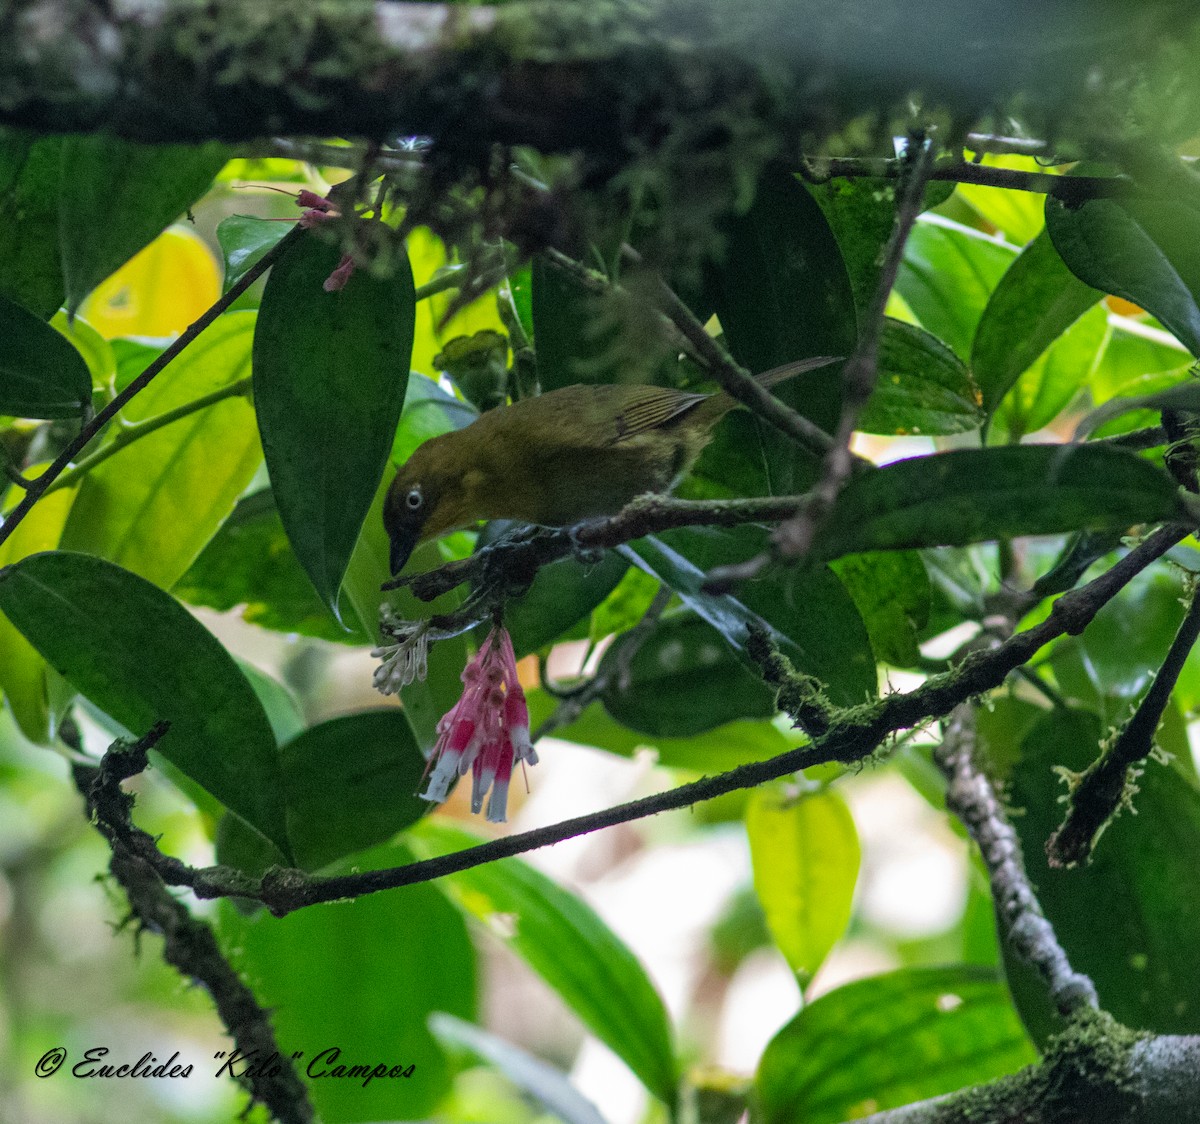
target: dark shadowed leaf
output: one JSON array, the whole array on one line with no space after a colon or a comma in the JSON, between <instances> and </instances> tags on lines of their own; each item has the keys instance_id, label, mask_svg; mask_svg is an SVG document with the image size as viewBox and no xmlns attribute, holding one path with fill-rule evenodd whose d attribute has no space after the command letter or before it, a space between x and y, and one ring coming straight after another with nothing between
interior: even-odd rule
<instances>
[{"instance_id":1,"label":"dark shadowed leaf","mask_svg":"<svg viewBox=\"0 0 1200 1124\"><path fill-rule=\"evenodd\" d=\"M767 532L748 526L736 530L688 529L643 538L624 550L645 569L677 592L687 606L720 632L736 652L744 648L748 626L765 630L796 668L820 679L836 705L857 705L877 692L875 660L861 617L846 589L827 566L768 570L762 578L743 584L736 595L706 593L701 589L708 569L751 557L767 547Z\"/></svg>"},{"instance_id":2,"label":"dark shadowed leaf","mask_svg":"<svg viewBox=\"0 0 1200 1124\"><path fill-rule=\"evenodd\" d=\"M268 719L246 678L220 643L173 598L144 580L101 559L66 551L35 554L0 572L0 609L66 681L135 735L144 734L155 721L166 720L172 727L156 747L171 763L284 850L288 852L281 777L275 741Z\"/></svg>"},{"instance_id":3,"label":"dark shadowed leaf","mask_svg":"<svg viewBox=\"0 0 1200 1124\"><path fill-rule=\"evenodd\" d=\"M63 302L64 291L58 232L59 210L58 200L62 170L61 153L65 140L60 136L37 137L30 133L0 130L0 212L9 218L0 225L0 294L14 301L42 319L48 319Z\"/></svg>"},{"instance_id":4,"label":"dark shadowed leaf","mask_svg":"<svg viewBox=\"0 0 1200 1124\"><path fill-rule=\"evenodd\" d=\"M91 398L91 378L88 367L81 355L64 336L20 305L0 296L0 406L0 413L26 418L55 419L78 417Z\"/></svg>"},{"instance_id":5,"label":"dark shadowed leaf","mask_svg":"<svg viewBox=\"0 0 1200 1124\"><path fill-rule=\"evenodd\" d=\"M1024 738L1021 758L1010 777L1007 802L1024 812L1013 820L1021 839L1026 865L1043 907L1074 968L1095 982L1102 1007L1125 1025L1167 1035L1200 1033L1200 944L1194 920L1200 910L1200 874L1194 857L1200 852L1200 787L1175 763L1147 762L1132 803L1138 814L1123 811L1098 840L1090 864L1080 869L1050 870L1045 855L1045 842L1064 818L1063 787L1054 772L1058 766L1080 772L1096 755L1104 728L1099 718L1090 712L1060 709L1044 716ZM1006 966L1015 1001L1034 1039L1040 1043L1062 1026L1050 1007L1045 987L1024 964L1017 963L1005 945Z\"/></svg>"},{"instance_id":6,"label":"dark shadowed leaf","mask_svg":"<svg viewBox=\"0 0 1200 1124\"><path fill-rule=\"evenodd\" d=\"M286 793L288 830L297 862L305 869L314 869L385 841L420 818L431 806L415 795L420 787L426 764L404 712L396 706L331 719L307 730L280 748L279 755Z\"/></svg>"},{"instance_id":7,"label":"dark shadowed leaf","mask_svg":"<svg viewBox=\"0 0 1200 1124\"><path fill-rule=\"evenodd\" d=\"M849 275L836 239L819 204L791 173L774 164L762 175L752 207L727 225L725 260L709 271L708 288L733 356L755 374L813 355L848 356L856 340L856 313ZM774 393L827 431L832 431L840 412L841 389L837 365L823 369L801 389L792 382L781 384Z\"/></svg>"},{"instance_id":8,"label":"dark shadowed leaf","mask_svg":"<svg viewBox=\"0 0 1200 1124\"><path fill-rule=\"evenodd\" d=\"M309 1077L308 1091L322 1120L353 1122L426 1119L448 1090L451 1077L445 1055L426 1025L431 1014L441 1010L465 1020L475 1018L475 955L462 917L434 885L416 885L275 918L262 910L248 918L227 906L220 912L220 936L225 952L246 978L260 1002L269 1007L282 1054L302 1053L295 1066ZM410 1076L365 1081L332 1077L335 1066L414 1066ZM399 847L381 847L354 861L362 870L398 865L412 860L412 854Z\"/></svg>"},{"instance_id":9,"label":"dark shadowed leaf","mask_svg":"<svg viewBox=\"0 0 1200 1124\"><path fill-rule=\"evenodd\" d=\"M983 397L983 407L991 413L1022 374L1050 345L1104 295L1076 277L1063 261L1045 230L1022 251L1005 272L989 298L976 329L971 352L971 367Z\"/></svg>"},{"instance_id":10,"label":"dark shadowed leaf","mask_svg":"<svg viewBox=\"0 0 1200 1124\"><path fill-rule=\"evenodd\" d=\"M151 241L204 194L230 154L225 145L213 142L202 145L140 145L110 135L72 136L63 143L58 225L68 312L74 313L88 293Z\"/></svg>"},{"instance_id":11,"label":"dark shadowed leaf","mask_svg":"<svg viewBox=\"0 0 1200 1124\"><path fill-rule=\"evenodd\" d=\"M745 666L715 629L691 612L662 619L648 636L627 635L617 640L604 655L597 673L610 679L600 699L610 715L625 726L648 735L681 738L708 731L734 720L745 718L769 718L775 714L775 692Z\"/></svg>"},{"instance_id":12,"label":"dark shadowed leaf","mask_svg":"<svg viewBox=\"0 0 1200 1124\"><path fill-rule=\"evenodd\" d=\"M858 428L864 432L886 434L920 434L937 435L963 432L978 428L983 419L979 401L979 390L965 364L936 337L918 327L888 318L885 322L879 346L877 383L873 394L859 421Z\"/></svg>"},{"instance_id":13,"label":"dark shadowed leaf","mask_svg":"<svg viewBox=\"0 0 1200 1124\"><path fill-rule=\"evenodd\" d=\"M1166 474L1138 456L1121 450L1092 446L1030 445L976 450L960 450L895 462L875 471L858 474L847 484L817 541L814 553L827 559L861 551L943 545L960 545L1011 536L1053 534L1083 529L1124 528L1136 523L1185 518L1175 485Z\"/></svg>"},{"instance_id":14,"label":"dark shadowed leaf","mask_svg":"<svg viewBox=\"0 0 1200 1124\"><path fill-rule=\"evenodd\" d=\"M233 215L224 219L218 224L216 235L223 257L223 292L227 292L272 248L293 228L294 224L244 215Z\"/></svg>"},{"instance_id":15,"label":"dark shadowed leaf","mask_svg":"<svg viewBox=\"0 0 1200 1124\"><path fill-rule=\"evenodd\" d=\"M1014 1072L1036 1059L1002 982L993 970L963 966L940 968L909 968L845 985L820 997L785 1026L767 1046L756 1079L764 1124L832 1124L944 1094Z\"/></svg>"},{"instance_id":16,"label":"dark shadowed leaf","mask_svg":"<svg viewBox=\"0 0 1200 1124\"><path fill-rule=\"evenodd\" d=\"M413 338L415 299L411 271L402 255L395 275L381 280L358 268L341 291L325 292L322 286L341 259L340 249L311 236L299 240L274 267L265 288L254 340L254 397L263 447L280 516L298 558L323 601L338 615L338 591L365 517L378 488L391 447L406 389Z\"/></svg>"},{"instance_id":17,"label":"dark shadowed leaf","mask_svg":"<svg viewBox=\"0 0 1200 1124\"><path fill-rule=\"evenodd\" d=\"M1194 355L1200 355L1200 309L1196 306L1200 287L1200 185L1187 185L1182 177L1166 193L1093 199L1074 207L1050 196L1046 210L1047 231L1063 261L1080 280L1099 290L1122 297L1153 313Z\"/></svg>"},{"instance_id":18,"label":"dark shadowed leaf","mask_svg":"<svg viewBox=\"0 0 1200 1124\"><path fill-rule=\"evenodd\" d=\"M678 1079L667 1013L657 992L638 960L581 898L565 890L521 860L508 858L450 875L446 880L462 908L504 936L508 944L534 968L589 1028L624 1061L652 1094L673 1107ZM431 854L446 854L482 842L476 836L427 820L413 831L419 847Z\"/></svg>"}]
</instances>

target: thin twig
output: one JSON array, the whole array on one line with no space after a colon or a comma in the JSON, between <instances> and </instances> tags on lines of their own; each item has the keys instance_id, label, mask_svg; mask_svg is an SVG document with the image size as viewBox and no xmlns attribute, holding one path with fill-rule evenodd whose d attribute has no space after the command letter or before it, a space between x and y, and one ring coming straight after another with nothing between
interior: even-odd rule
<instances>
[{"instance_id":1,"label":"thin twig","mask_svg":"<svg viewBox=\"0 0 1200 1124\"><path fill-rule=\"evenodd\" d=\"M1068 800L1068 811L1061 826L1047 841L1046 848L1050 866L1069 867L1087 861L1100 834L1133 795L1137 769L1153 751L1155 735L1185 662L1200 635L1200 597L1193 591L1190 603L1166 656L1151 685L1128 721L1096 760L1080 775L1074 778Z\"/></svg>"},{"instance_id":2,"label":"thin twig","mask_svg":"<svg viewBox=\"0 0 1200 1124\"><path fill-rule=\"evenodd\" d=\"M1091 979L1073 970L1051 924L1045 917L1026 872L1017 835L1009 822L991 783L974 761L975 734L973 710L968 703L955 708L941 744L934 749L934 760L947 779L946 805L960 819L977 845L988 869L993 898L1004 933L1018 954L1039 972L1059 1013L1066 1019L1084 1008L1098 1008L1098 997Z\"/></svg>"},{"instance_id":3,"label":"thin twig","mask_svg":"<svg viewBox=\"0 0 1200 1124\"><path fill-rule=\"evenodd\" d=\"M228 867L193 868L159 852L153 839L126 821L117 832L126 846L149 861L168 884L186 886L201 898L242 897L258 901L280 916L306 906L427 881L609 827L746 789L825 762L855 763L872 754L889 735L945 715L965 700L1000 686L1012 671L1029 661L1043 646L1064 634L1079 634L1104 604L1111 600L1132 578L1190 532L1190 527L1173 525L1162 527L1095 580L1058 598L1046 620L987 651L972 652L956 669L931 678L909 693L888 695L871 705L842 714L814 744L625 804L405 866L325 878L294 869L272 867L260 879Z\"/></svg>"},{"instance_id":4,"label":"thin twig","mask_svg":"<svg viewBox=\"0 0 1200 1124\"><path fill-rule=\"evenodd\" d=\"M877 379L879 345L885 321L886 306L901 265L908 237L922 208L926 186L933 164L933 147L922 137L914 137L909 143L915 154L906 162L907 174L882 266L855 350L842 371L843 395L839 423L830 447L824 453L820 480L796 513L773 533L771 549L741 563L716 568L706 579L706 589L721 590L753 577L776 556L793 562L805 558L855 464L850 445L861 413L873 393Z\"/></svg>"},{"instance_id":5,"label":"thin twig","mask_svg":"<svg viewBox=\"0 0 1200 1124\"><path fill-rule=\"evenodd\" d=\"M41 475L27 485L26 494L0 525L0 545L7 539L51 485L100 432L104 426L176 358L290 248L303 232L297 226L270 249L215 303L85 425L75 437Z\"/></svg>"}]
</instances>

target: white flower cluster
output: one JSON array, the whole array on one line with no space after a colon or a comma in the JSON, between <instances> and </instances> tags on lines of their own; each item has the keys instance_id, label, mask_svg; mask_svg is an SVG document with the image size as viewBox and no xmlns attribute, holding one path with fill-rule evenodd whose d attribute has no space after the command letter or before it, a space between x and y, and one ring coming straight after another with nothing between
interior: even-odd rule
<instances>
[{"instance_id":1,"label":"white flower cluster","mask_svg":"<svg viewBox=\"0 0 1200 1124\"><path fill-rule=\"evenodd\" d=\"M383 604L380 611L380 624L383 635L392 639L394 643L382 645L371 652L372 657L382 661L374 673L373 682L376 689L386 695L395 694L403 687L426 677L429 640L429 621L410 622L399 618L388 604Z\"/></svg>"}]
</instances>

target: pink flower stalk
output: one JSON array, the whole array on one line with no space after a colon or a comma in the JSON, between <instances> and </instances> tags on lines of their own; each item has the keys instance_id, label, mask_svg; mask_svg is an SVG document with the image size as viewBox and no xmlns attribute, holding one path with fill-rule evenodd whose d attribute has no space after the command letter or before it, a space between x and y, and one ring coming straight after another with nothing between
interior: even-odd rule
<instances>
[{"instance_id":1,"label":"pink flower stalk","mask_svg":"<svg viewBox=\"0 0 1200 1124\"><path fill-rule=\"evenodd\" d=\"M356 268L356 264L351 254L346 252L335 269L323 283L323 289L327 292L340 291L346 284Z\"/></svg>"},{"instance_id":2,"label":"pink flower stalk","mask_svg":"<svg viewBox=\"0 0 1200 1124\"><path fill-rule=\"evenodd\" d=\"M471 810L478 814L490 789L485 818L492 823L505 822L508 790L514 765L523 760L534 766L538 759L530 738L529 717L525 696L518 679L514 650L507 630L497 624L462 673L464 691L458 702L437 724L438 739L429 762L433 767L426 791L420 794L426 800L443 803L455 776L464 776L469 768L473 774Z\"/></svg>"}]
</instances>

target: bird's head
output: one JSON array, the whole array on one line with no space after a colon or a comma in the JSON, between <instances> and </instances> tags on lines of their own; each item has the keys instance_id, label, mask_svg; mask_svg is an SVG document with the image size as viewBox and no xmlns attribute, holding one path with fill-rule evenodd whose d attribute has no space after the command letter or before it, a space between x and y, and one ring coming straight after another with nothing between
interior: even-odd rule
<instances>
[{"instance_id":1,"label":"bird's head","mask_svg":"<svg viewBox=\"0 0 1200 1124\"><path fill-rule=\"evenodd\" d=\"M384 504L383 519L390 543L390 570L393 576L400 572L418 543L467 524L472 520L463 512L464 494L462 474L453 472L441 454L440 439L436 438L418 447L397 473L390 487Z\"/></svg>"}]
</instances>

